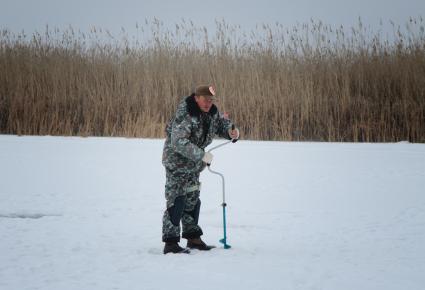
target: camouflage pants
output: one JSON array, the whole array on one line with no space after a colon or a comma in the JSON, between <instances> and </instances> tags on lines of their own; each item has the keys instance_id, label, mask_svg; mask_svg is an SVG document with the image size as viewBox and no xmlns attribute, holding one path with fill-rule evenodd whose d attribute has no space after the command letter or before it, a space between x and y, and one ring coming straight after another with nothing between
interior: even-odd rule
<instances>
[{"instance_id":1,"label":"camouflage pants","mask_svg":"<svg viewBox=\"0 0 425 290\"><path fill-rule=\"evenodd\" d=\"M198 238L203 234L201 229L198 224L199 214L201 202L199 198L200 192L199 174L177 174L179 175L174 174L168 170L166 170L166 175L165 196L167 204L167 208L164 212L163 219L162 238L163 242L180 241L180 222L181 222L183 229L182 237L187 239Z\"/></svg>"}]
</instances>

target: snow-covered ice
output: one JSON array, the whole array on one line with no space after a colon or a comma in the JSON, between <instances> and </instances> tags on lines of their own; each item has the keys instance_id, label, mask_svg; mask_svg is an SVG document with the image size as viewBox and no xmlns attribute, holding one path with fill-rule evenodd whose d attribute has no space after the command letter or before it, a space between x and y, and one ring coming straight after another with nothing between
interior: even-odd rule
<instances>
[{"instance_id":1,"label":"snow-covered ice","mask_svg":"<svg viewBox=\"0 0 425 290\"><path fill-rule=\"evenodd\" d=\"M112 138L44 137L20 137L2 135L0 141L0 290L49 289L53 290L162 289L322 289L419 290L425 288L425 145L405 143L379 144L270 142L241 141L215 150L212 167L226 176L228 242L233 248L224 251L218 241L222 236L221 182L219 178L206 170L202 174L202 206L200 220L206 242L216 244L218 248L209 252L194 251L189 255L162 255L161 221L165 203L163 190L165 181L161 158L163 140Z\"/></svg>"}]
</instances>

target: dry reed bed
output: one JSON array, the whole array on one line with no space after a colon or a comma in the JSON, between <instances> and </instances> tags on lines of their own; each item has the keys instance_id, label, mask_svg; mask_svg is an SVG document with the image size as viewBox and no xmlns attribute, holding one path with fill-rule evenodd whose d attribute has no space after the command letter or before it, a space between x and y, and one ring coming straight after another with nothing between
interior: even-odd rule
<instances>
[{"instance_id":1,"label":"dry reed bed","mask_svg":"<svg viewBox=\"0 0 425 290\"><path fill-rule=\"evenodd\" d=\"M94 29L88 34L74 32L73 28L63 31L46 29L44 34L35 33L30 37L3 29L0 39L0 133L24 135L67 135L96 136L164 137L164 128L180 99L191 93L196 85L202 83L215 83L219 97L218 106L227 111L239 126L245 139L386 142L404 140L415 142L425 142L425 39L422 19L410 19L403 31L394 24L394 35L387 40L380 34L367 30L361 23L347 33L343 27L335 29L320 22L313 22L286 29L281 25L260 27L246 35L239 27L233 27L218 21L215 35L184 21L172 31L165 29L157 19L139 28L143 41L128 38L125 34L116 38L106 31Z\"/></svg>"}]
</instances>

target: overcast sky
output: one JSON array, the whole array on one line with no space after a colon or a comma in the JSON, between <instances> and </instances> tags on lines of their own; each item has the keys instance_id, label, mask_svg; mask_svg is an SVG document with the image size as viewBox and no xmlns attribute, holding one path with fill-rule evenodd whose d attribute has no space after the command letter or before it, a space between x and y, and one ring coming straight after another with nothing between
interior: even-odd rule
<instances>
[{"instance_id":1,"label":"overcast sky","mask_svg":"<svg viewBox=\"0 0 425 290\"><path fill-rule=\"evenodd\" d=\"M192 0L124 0L118 1L102 0L0 0L0 27L9 29L16 32L22 30L29 32L36 30L43 31L46 25L62 28L70 25L85 32L92 26L102 27L117 33L122 26L130 33L135 30L136 23L144 23L145 18L151 19L156 16L168 26L180 22L182 18L193 21L197 26L204 26L212 30L215 26L215 19L223 19L230 24L240 24L242 28L248 30L254 27L256 23L272 23L279 22L286 26L290 26L308 21L312 18L333 25L342 25L348 27L356 24L359 16L366 25L377 27L381 19L384 23L389 23L390 19L399 24L404 24L411 17L425 16L425 0L326 0L322 1L306 0L234 0L216 0L212 1Z\"/></svg>"}]
</instances>

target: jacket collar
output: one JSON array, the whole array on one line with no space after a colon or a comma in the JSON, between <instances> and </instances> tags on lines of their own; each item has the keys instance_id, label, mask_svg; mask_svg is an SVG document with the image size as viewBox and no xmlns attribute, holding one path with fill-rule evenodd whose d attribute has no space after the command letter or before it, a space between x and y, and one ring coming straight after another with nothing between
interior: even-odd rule
<instances>
[{"instance_id":1,"label":"jacket collar","mask_svg":"<svg viewBox=\"0 0 425 290\"><path fill-rule=\"evenodd\" d=\"M203 113L199 107L195 100L195 94L191 94L193 95L188 96L185 101L187 105L187 108L189 115L193 117L194 116L198 117ZM211 115L212 116L217 113L218 110L216 106L213 104L211 108L207 114Z\"/></svg>"}]
</instances>

